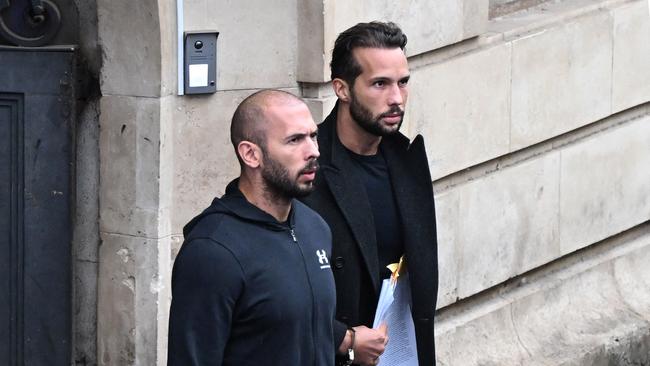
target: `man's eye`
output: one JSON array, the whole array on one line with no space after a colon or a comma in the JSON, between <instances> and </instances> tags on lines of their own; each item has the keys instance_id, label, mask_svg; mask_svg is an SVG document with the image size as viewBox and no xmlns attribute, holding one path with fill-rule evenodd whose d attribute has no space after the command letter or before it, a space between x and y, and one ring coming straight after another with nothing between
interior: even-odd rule
<instances>
[{"instance_id":1,"label":"man's eye","mask_svg":"<svg viewBox=\"0 0 650 366\"><path fill-rule=\"evenodd\" d=\"M383 81L376 81L372 84L375 86L379 87L383 87L385 84L385 82Z\"/></svg>"}]
</instances>

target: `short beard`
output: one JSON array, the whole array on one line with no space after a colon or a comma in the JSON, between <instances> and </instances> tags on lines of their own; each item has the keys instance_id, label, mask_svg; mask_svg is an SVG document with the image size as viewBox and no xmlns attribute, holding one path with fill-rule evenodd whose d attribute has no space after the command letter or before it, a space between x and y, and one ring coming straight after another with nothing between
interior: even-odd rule
<instances>
[{"instance_id":1,"label":"short beard","mask_svg":"<svg viewBox=\"0 0 650 366\"><path fill-rule=\"evenodd\" d=\"M390 110L375 117L370 110L366 108L363 104L359 103L352 89L350 91L350 107L349 105L350 114L359 126L369 133L379 137L392 135L398 133L403 121L403 111L397 106L393 106ZM388 114L398 113L396 112L402 113L401 119L396 129L391 129L386 127L381 124L381 119Z\"/></svg>"},{"instance_id":2,"label":"short beard","mask_svg":"<svg viewBox=\"0 0 650 366\"><path fill-rule=\"evenodd\" d=\"M263 151L263 161L264 167L261 172L262 177L265 185L264 189L273 200L284 200L288 201L294 198L299 198L307 196L315 189L314 182L304 186L300 186L297 182L298 177L306 171L318 169L318 163L315 158L309 162L305 167L298 172L293 182L289 175L289 171L280 163L269 156L267 152Z\"/></svg>"}]
</instances>

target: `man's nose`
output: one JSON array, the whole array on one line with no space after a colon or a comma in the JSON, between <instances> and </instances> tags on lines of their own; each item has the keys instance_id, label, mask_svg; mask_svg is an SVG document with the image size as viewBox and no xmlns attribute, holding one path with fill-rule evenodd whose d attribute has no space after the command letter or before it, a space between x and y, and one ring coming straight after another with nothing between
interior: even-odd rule
<instances>
[{"instance_id":1,"label":"man's nose","mask_svg":"<svg viewBox=\"0 0 650 366\"><path fill-rule=\"evenodd\" d=\"M404 101L404 98L402 94L402 91L399 85L396 83L391 86L389 90L388 101L388 105L402 105Z\"/></svg>"},{"instance_id":2,"label":"man's nose","mask_svg":"<svg viewBox=\"0 0 650 366\"><path fill-rule=\"evenodd\" d=\"M311 139L312 138L308 139L307 148L307 158L308 160L317 158L321 155L320 154L317 141L315 138Z\"/></svg>"}]
</instances>

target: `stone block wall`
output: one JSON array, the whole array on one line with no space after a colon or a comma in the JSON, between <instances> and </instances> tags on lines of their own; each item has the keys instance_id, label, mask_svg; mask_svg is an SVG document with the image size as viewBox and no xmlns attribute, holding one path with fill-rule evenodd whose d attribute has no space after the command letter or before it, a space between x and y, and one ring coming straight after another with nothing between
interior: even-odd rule
<instances>
[{"instance_id":1,"label":"stone block wall","mask_svg":"<svg viewBox=\"0 0 650 366\"><path fill-rule=\"evenodd\" d=\"M98 364L166 364L166 333L171 263L182 241L182 226L224 191L226 184L240 173L228 134L231 115L241 99L262 88L280 88L305 97L316 121L328 114L336 100L328 84L330 51L337 33L358 21L390 20L402 25L409 38L407 53L412 74L409 103L403 130L408 136L425 135L436 200L441 282L436 330L439 365L595 364L622 352L643 361L643 345L647 348L650 307L650 273L642 260L650 255L650 28L650 14L646 0L512 1L439 1L435 6L423 1L323 1L229 2L218 0L185 0L185 30L219 30L217 94L198 96L175 96L175 3L98 1L99 41L102 51L99 152L100 156L100 234L98 294Z\"/></svg>"},{"instance_id":2,"label":"stone block wall","mask_svg":"<svg viewBox=\"0 0 650 366\"><path fill-rule=\"evenodd\" d=\"M338 34L356 23L376 20L396 22L408 36L409 42L406 52L410 56L419 54L473 37L484 32L487 22L488 0L449 0L437 1L435 5L424 1L360 1L348 2L336 0L298 2L299 15L298 22L298 74L297 80L303 82L322 83L330 80L329 63L334 42Z\"/></svg>"},{"instance_id":3,"label":"stone block wall","mask_svg":"<svg viewBox=\"0 0 650 366\"><path fill-rule=\"evenodd\" d=\"M171 149L171 110L169 106L175 98L170 94L175 86L170 60L176 52L173 48L175 15L168 4L155 1L121 2L99 0L97 4L97 40L102 57L99 79L101 96L99 104L99 233L101 241L98 252L97 307L97 365L166 365L167 318L170 295L169 286L171 265L170 185L173 179L173 167L170 163Z\"/></svg>"}]
</instances>

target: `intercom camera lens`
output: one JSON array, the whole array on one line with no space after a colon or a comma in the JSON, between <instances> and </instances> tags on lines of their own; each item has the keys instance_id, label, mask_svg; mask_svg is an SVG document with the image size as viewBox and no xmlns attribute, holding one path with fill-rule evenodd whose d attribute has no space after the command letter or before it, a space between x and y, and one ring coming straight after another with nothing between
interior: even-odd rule
<instances>
[{"instance_id":1,"label":"intercom camera lens","mask_svg":"<svg viewBox=\"0 0 650 366\"><path fill-rule=\"evenodd\" d=\"M203 46L203 42L201 41L196 41L194 45L196 49L201 49Z\"/></svg>"}]
</instances>

